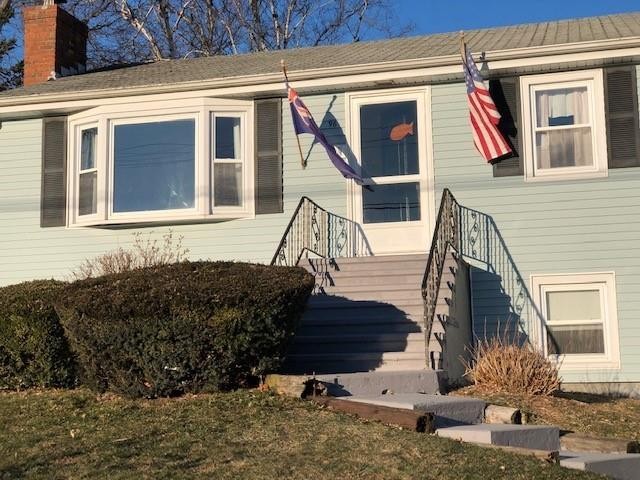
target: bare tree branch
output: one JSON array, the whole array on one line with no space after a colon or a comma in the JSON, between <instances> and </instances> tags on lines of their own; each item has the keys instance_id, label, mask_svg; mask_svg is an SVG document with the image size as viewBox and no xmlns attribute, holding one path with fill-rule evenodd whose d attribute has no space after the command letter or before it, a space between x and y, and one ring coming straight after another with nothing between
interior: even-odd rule
<instances>
[{"instance_id":1,"label":"bare tree branch","mask_svg":"<svg viewBox=\"0 0 640 480\"><path fill-rule=\"evenodd\" d=\"M127 0L116 0L117 4L119 5L122 18L128 22L141 34L146 38L153 53L155 61L164 58L164 57L155 38L145 26L144 21L139 20L129 5Z\"/></svg>"}]
</instances>

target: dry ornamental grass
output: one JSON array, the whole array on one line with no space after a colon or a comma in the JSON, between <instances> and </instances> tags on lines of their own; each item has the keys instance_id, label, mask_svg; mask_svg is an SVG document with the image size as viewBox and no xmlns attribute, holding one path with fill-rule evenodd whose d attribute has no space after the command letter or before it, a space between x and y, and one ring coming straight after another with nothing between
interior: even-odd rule
<instances>
[{"instance_id":1,"label":"dry ornamental grass","mask_svg":"<svg viewBox=\"0 0 640 480\"><path fill-rule=\"evenodd\" d=\"M497 337L479 341L477 345L471 349L471 360L465 364L466 370L465 375L480 389L491 392L501 392L513 394L536 395L549 396L560 389L560 380L557 367L538 350L528 344L520 345L516 343L510 343Z\"/></svg>"}]
</instances>

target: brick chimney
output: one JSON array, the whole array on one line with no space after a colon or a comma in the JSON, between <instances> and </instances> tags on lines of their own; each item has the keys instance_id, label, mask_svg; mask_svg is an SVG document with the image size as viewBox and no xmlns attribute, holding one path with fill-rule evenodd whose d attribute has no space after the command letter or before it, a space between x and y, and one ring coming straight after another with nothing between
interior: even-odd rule
<instances>
[{"instance_id":1,"label":"brick chimney","mask_svg":"<svg viewBox=\"0 0 640 480\"><path fill-rule=\"evenodd\" d=\"M61 8L52 0L45 0L43 5L32 6L23 8L24 32L24 85L27 86L45 82L57 77L71 75L84 72L86 65L86 48L88 33L88 28L85 24Z\"/></svg>"}]
</instances>

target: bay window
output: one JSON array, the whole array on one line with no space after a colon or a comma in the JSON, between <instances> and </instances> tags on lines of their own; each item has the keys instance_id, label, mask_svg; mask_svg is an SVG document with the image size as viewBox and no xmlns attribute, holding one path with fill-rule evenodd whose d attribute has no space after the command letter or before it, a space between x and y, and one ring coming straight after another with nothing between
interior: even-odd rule
<instances>
[{"instance_id":1,"label":"bay window","mask_svg":"<svg viewBox=\"0 0 640 480\"><path fill-rule=\"evenodd\" d=\"M113 224L239 218L254 215L253 189L247 187L252 184L253 163L247 160L253 158L252 127L247 120L253 116L252 102L202 99L181 101L180 106L155 104L135 114L130 113L128 106L102 107L70 117L70 165L68 205L70 226L105 225Z\"/></svg>"}]
</instances>

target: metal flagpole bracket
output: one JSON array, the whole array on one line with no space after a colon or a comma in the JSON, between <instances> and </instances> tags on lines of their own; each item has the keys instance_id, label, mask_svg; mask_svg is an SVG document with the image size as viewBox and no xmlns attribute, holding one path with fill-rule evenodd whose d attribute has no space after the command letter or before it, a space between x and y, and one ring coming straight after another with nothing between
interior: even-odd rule
<instances>
[{"instance_id":1,"label":"metal flagpole bracket","mask_svg":"<svg viewBox=\"0 0 640 480\"><path fill-rule=\"evenodd\" d=\"M296 139L300 157L301 161L301 165L304 170L307 166L307 162L303 154L299 137L299 135L294 131ZM287 98L288 96L289 82L285 60L281 59L280 63L281 67L285 80L287 88Z\"/></svg>"}]
</instances>

